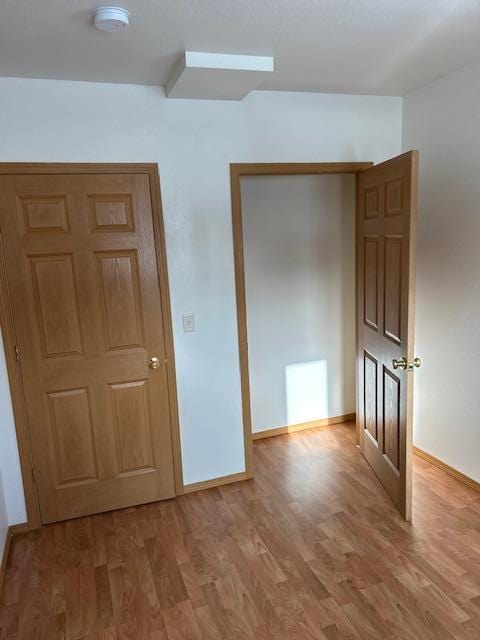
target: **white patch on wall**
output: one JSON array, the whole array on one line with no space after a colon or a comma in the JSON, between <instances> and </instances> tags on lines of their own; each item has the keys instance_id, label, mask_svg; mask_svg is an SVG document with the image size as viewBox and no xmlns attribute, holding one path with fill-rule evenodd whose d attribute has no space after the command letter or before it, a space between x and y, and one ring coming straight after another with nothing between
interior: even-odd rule
<instances>
[{"instance_id":1,"label":"white patch on wall","mask_svg":"<svg viewBox=\"0 0 480 640\"><path fill-rule=\"evenodd\" d=\"M292 425L312 421L329 417L328 398L328 367L326 359L316 361L292 364L286 366L285 371L287 414L288 425Z\"/></svg>"}]
</instances>

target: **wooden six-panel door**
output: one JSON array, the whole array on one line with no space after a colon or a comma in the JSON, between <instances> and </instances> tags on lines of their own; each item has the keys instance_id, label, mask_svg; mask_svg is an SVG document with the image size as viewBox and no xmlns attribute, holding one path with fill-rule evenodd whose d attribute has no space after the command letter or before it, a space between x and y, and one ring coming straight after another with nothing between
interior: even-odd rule
<instances>
[{"instance_id":1,"label":"wooden six-panel door","mask_svg":"<svg viewBox=\"0 0 480 640\"><path fill-rule=\"evenodd\" d=\"M397 507L408 521L411 517L411 466L414 347L415 239L418 153L413 151L358 173L357 263L357 330L358 334L357 369L358 388L357 409L361 448L365 456Z\"/></svg>"},{"instance_id":2,"label":"wooden six-panel door","mask_svg":"<svg viewBox=\"0 0 480 640\"><path fill-rule=\"evenodd\" d=\"M175 496L170 410L168 400L165 343L148 173L87 174L4 175L0 177L0 222L15 332L17 342L42 523L46 523ZM151 357L158 357L159 367L154 370L147 365Z\"/></svg>"}]
</instances>

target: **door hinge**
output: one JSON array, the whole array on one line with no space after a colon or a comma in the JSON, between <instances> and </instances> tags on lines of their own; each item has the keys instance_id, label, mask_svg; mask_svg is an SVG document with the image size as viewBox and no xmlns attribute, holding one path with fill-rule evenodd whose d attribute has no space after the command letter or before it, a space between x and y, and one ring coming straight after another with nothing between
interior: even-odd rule
<instances>
[{"instance_id":1,"label":"door hinge","mask_svg":"<svg viewBox=\"0 0 480 640\"><path fill-rule=\"evenodd\" d=\"M20 348L16 345L15 346L15 353L17 362L20 362L21 356Z\"/></svg>"},{"instance_id":2,"label":"door hinge","mask_svg":"<svg viewBox=\"0 0 480 640\"><path fill-rule=\"evenodd\" d=\"M36 485L36 483L35 470L33 466L31 468L32 479L35 485Z\"/></svg>"}]
</instances>

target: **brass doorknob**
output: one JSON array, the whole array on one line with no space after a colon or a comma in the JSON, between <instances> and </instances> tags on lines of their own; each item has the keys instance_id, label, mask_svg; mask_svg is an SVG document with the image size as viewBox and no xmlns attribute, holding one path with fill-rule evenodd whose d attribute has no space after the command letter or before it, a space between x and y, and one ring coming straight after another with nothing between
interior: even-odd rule
<instances>
[{"instance_id":1,"label":"brass doorknob","mask_svg":"<svg viewBox=\"0 0 480 640\"><path fill-rule=\"evenodd\" d=\"M407 359L403 357L399 360L395 359L392 360L392 365L395 370L400 368L401 369L406 369L408 365Z\"/></svg>"},{"instance_id":2,"label":"brass doorknob","mask_svg":"<svg viewBox=\"0 0 480 640\"><path fill-rule=\"evenodd\" d=\"M403 369L414 370L414 368L419 368L421 365L421 359L417 357L412 361L408 362L406 358L404 357L399 360L395 359L392 360L392 365L394 369Z\"/></svg>"},{"instance_id":3,"label":"brass doorknob","mask_svg":"<svg viewBox=\"0 0 480 640\"><path fill-rule=\"evenodd\" d=\"M408 363L408 368L409 370L413 370L414 368L418 368L422 365L420 357L419 359L417 356L414 360Z\"/></svg>"},{"instance_id":4,"label":"brass doorknob","mask_svg":"<svg viewBox=\"0 0 480 640\"><path fill-rule=\"evenodd\" d=\"M152 356L154 357L151 357L148 363L148 366L152 369L156 369L160 367L160 361L158 357Z\"/></svg>"}]
</instances>

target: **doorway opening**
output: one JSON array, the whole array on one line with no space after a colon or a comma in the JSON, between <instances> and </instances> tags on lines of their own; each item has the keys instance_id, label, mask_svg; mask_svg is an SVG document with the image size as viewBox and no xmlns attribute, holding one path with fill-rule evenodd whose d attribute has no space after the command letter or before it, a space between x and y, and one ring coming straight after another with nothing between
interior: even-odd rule
<instances>
[{"instance_id":1,"label":"doorway opening","mask_svg":"<svg viewBox=\"0 0 480 640\"><path fill-rule=\"evenodd\" d=\"M245 278L252 435L254 439L354 419L355 413L355 177L348 174L269 176L246 176L241 179Z\"/></svg>"},{"instance_id":2,"label":"doorway opening","mask_svg":"<svg viewBox=\"0 0 480 640\"><path fill-rule=\"evenodd\" d=\"M356 162L348 163L335 162L331 163L300 163L234 164L230 165L230 173L232 197L232 215L237 305L238 331L245 453L245 464L246 472L249 477L253 476L252 444L255 434L261 431L274 428L282 429L304 424L309 421L304 419L297 421L299 414L294 407L298 405L298 395L296 402L294 388L300 389L301 385L299 381L302 376L302 361L285 363L285 367L293 365L284 371L284 415L287 421L279 425L268 424L262 425L261 401L258 402L258 410L252 423L252 407L250 385L249 340L245 256L245 215L243 211L243 200L245 196L245 185L253 198L255 191L263 191L264 200L270 190L275 191L275 179L298 178L302 181L314 180L310 185L297 183L295 189L303 187L307 189L317 187L317 200L319 195L318 188L321 180L332 179L332 190L338 189L343 181L356 181L356 175L372 166L373 162ZM320 357L306 362L303 366L303 375L309 367L316 371L317 379L321 376L328 377L325 364ZM321 409L318 404L310 406L310 416L314 410L320 417L327 409L328 389L325 394L327 401ZM315 204L311 200L303 215L312 218L312 208ZM252 227L247 220L248 230L255 234L255 228L260 221L258 216ZM290 409L287 409L287 386L290 386ZM268 233L273 225L265 221L264 232ZM290 185L286 183L281 185L282 189L287 192ZM281 388L277 367L277 391ZM287 425L296 414L295 424ZM298 231L298 227L290 220L289 224ZM264 179L273 180L273 184L267 184ZM266 404L273 406L272 402L267 398ZM275 212L269 212L268 218L274 216ZM272 253L277 254L276 248L272 247ZM259 246L259 258L263 254ZM291 218L295 217L295 212L291 212ZM355 254L355 244L353 244L353 254ZM349 197L346 188L345 197ZM287 218L288 211L283 217ZM346 238L349 233L345 230ZM308 324L312 324L310 317Z\"/></svg>"}]
</instances>

